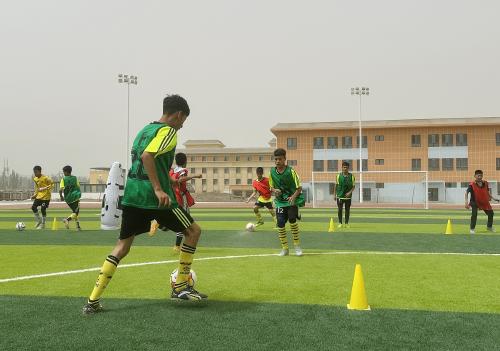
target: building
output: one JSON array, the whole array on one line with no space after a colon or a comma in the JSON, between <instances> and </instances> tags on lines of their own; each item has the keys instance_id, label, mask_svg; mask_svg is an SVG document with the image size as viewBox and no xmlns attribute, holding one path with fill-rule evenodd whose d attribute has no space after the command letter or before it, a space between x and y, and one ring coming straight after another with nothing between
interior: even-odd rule
<instances>
[{"instance_id":1,"label":"building","mask_svg":"<svg viewBox=\"0 0 500 351\"><path fill-rule=\"evenodd\" d=\"M184 149L177 149L177 152L183 152L187 155L188 163L187 167L190 171L190 175L202 174L202 179L192 179L191 182L192 191L196 192L219 193L228 193L236 195L247 196L252 192L252 180L256 177L255 170L258 167L264 167L264 174L268 174L274 163L273 152L276 146L276 142L273 138L269 143L269 147L243 148L228 148L220 140L189 140L184 143Z\"/></svg>"},{"instance_id":2,"label":"building","mask_svg":"<svg viewBox=\"0 0 500 351\"><path fill-rule=\"evenodd\" d=\"M363 200L374 202L406 202L421 203L425 202L426 182L428 186L427 195L429 201L452 203L464 202L464 189L472 179L474 170L481 169L485 172L485 179L489 181L495 194L500 194L500 188L497 184L500 179L500 117L479 117L474 118L419 119L405 120L365 121L362 124L362 137L361 154L363 170ZM353 200L359 200L359 161L360 157L359 142L359 126L357 121L342 122L300 123L279 123L271 129L277 139L277 147L286 149L288 162L295 167L301 177L307 198L313 198L311 193L314 185L314 199L332 202L333 186L335 179L335 173L340 171L342 160L348 160L357 178L358 193L355 192ZM379 171L406 171L399 173L383 173ZM422 173L411 173L407 171L420 171Z\"/></svg>"}]
</instances>

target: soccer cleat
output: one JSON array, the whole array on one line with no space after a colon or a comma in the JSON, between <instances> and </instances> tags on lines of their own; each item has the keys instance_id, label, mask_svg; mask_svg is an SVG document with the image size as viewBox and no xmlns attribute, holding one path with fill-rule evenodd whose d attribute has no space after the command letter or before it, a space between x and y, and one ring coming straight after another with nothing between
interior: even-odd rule
<instances>
[{"instance_id":1,"label":"soccer cleat","mask_svg":"<svg viewBox=\"0 0 500 351\"><path fill-rule=\"evenodd\" d=\"M494 233L497 231L493 228L495 227L487 227L487 230L490 232Z\"/></svg>"},{"instance_id":2,"label":"soccer cleat","mask_svg":"<svg viewBox=\"0 0 500 351\"><path fill-rule=\"evenodd\" d=\"M207 299L208 297L208 295L199 292L192 287L191 286L191 290L195 293L196 293L203 299Z\"/></svg>"},{"instance_id":3,"label":"soccer cleat","mask_svg":"<svg viewBox=\"0 0 500 351\"><path fill-rule=\"evenodd\" d=\"M295 246L295 252L296 256L303 256L303 254L302 250L299 246Z\"/></svg>"},{"instance_id":4,"label":"soccer cleat","mask_svg":"<svg viewBox=\"0 0 500 351\"><path fill-rule=\"evenodd\" d=\"M175 253L179 253L181 249L180 250L180 246L175 245L172 249L173 252Z\"/></svg>"},{"instance_id":5,"label":"soccer cleat","mask_svg":"<svg viewBox=\"0 0 500 351\"><path fill-rule=\"evenodd\" d=\"M282 249L279 255L279 256L283 257L284 256L288 256L289 254L289 249Z\"/></svg>"},{"instance_id":6,"label":"soccer cleat","mask_svg":"<svg viewBox=\"0 0 500 351\"><path fill-rule=\"evenodd\" d=\"M69 229L69 221L67 219L63 219L63 222L66 229Z\"/></svg>"},{"instance_id":7,"label":"soccer cleat","mask_svg":"<svg viewBox=\"0 0 500 351\"><path fill-rule=\"evenodd\" d=\"M262 225L265 223L261 220L259 221L254 225L257 227Z\"/></svg>"},{"instance_id":8,"label":"soccer cleat","mask_svg":"<svg viewBox=\"0 0 500 351\"><path fill-rule=\"evenodd\" d=\"M83 308L82 311L83 315L89 315L98 313L103 311L104 310L102 305L99 303L86 303Z\"/></svg>"},{"instance_id":9,"label":"soccer cleat","mask_svg":"<svg viewBox=\"0 0 500 351\"><path fill-rule=\"evenodd\" d=\"M343 229L343 224L341 223L337 225L337 228L341 229L342 227Z\"/></svg>"},{"instance_id":10,"label":"soccer cleat","mask_svg":"<svg viewBox=\"0 0 500 351\"><path fill-rule=\"evenodd\" d=\"M187 287L181 290L182 291L177 291L173 288L171 295L171 299L176 300L193 300L197 301L208 298L207 297L207 295L199 293L194 289L191 287L187 286Z\"/></svg>"},{"instance_id":11,"label":"soccer cleat","mask_svg":"<svg viewBox=\"0 0 500 351\"><path fill-rule=\"evenodd\" d=\"M470 229L470 234L475 234L475 230L474 229Z\"/></svg>"},{"instance_id":12,"label":"soccer cleat","mask_svg":"<svg viewBox=\"0 0 500 351\"><path fill-rule=\"evenodd\" d=\"M345 228L350 228L350 224L345 224Z\"/></svg>"}]
</instances>

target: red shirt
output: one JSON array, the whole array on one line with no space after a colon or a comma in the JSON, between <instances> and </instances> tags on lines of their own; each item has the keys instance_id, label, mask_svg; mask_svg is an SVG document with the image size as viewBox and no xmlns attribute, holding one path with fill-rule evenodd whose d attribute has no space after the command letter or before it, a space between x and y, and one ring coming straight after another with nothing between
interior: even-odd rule
<instances>
[{"instance_id":1,"label":"red shirt","mask_svg":"<svg viewBox=\"0 0 500 351\"><path fill-rule=\"evenodd\" d=\"M259 193L261 197L267 200L271 198L271 192L269 184L269 180L267 177L263 177L260 181L257 179L253 180L252 185L255 190Z\"/></svg>"},{"instance_id":2,"label":"red shirt","mask_svg":"<svg viewBox=\"0 0 500 351\"><path fill-rule=\"evenodd\" d=\"M470 182L470 187L472 188L474 199L473 199L479 209L484 210L492 210L491 206L489 202L490 197L489 192L488 183L487 181L483 181L483 186L481 187L475 182Z\"/></svg>"}]
</instances>

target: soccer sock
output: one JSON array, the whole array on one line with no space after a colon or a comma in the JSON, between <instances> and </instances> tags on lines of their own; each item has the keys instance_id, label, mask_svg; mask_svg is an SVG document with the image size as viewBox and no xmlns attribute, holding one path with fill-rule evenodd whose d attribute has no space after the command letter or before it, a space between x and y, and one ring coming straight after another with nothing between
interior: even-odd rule
<instances>
[{"instance_id":1,"label":"soccer sock","mask_svg":"<svg viewBox=\"0 0 500 351\"><path fill-rule=\"evenodd\" d=\"M284 249L288 250L288 245L286 231L285 227L281 228L278 228L278 233L280 242L281 242L282 249Z\"/></svg>"},{"instance_id":2,"label":"soccer sock","mask_svg":"<svg viewBox=\"0 0 500 351\"><path fill-rule=\"evenodd\" d=\"M176 239L175 246L180 246L182 242L183 237L183 233L182 232L178 232L176 235Z\"/></svg>"},{"instance_id":3,"label":"soccer sock","mask_svg":"<svg viewBox=\"0 0 500 351\"><path fill-rule=\"evenodd\" d=\"M38 212L35 212L34 215L35 220L38 222L40 222L40 216Z\"/></svg>"},{"instance_id":4,"label":"soccer sock","mask_svg":"<svg viewBox=\"0 0 500 351\"><path fill-rule=\"evenodd\" d=\"M297 222L290 224L291 230L292 233L294 246L300 246L299 233L299 226Z\"/></svg>"},{"instance_id":5,"label":"soccer sock","mask_svg":"<svg viewBox=\"0 0 500 351\"><path fill-rule=\"evenodd\" d=\"M46 222L46 216L44 215L42 215L42 224L45 224Z\"/></svg>"},{"instance_id":6,"label":"soccer sock","mask_svg":"<svg viewBox=\"0 0 500 351\"><path fill-rule=\"evenodd\" d=\"M258 213L255 213L257 220L257 222L261 222L262 220L262 214L261 216L260 212L256 212Z\"/></svg>"},{"instance_id":7,"label":"soccer sock","mask_svg":"<svg viewBox=\"0 0 500 351\"><path fill-rule=\"evenodd\" d=\"M188 281L190 270L191 265L193 260L193 256L197 248L188 245L184 243L182 245L179 259L178 274L174 288L176 291L180 291L184 289L188 285Z\"/></svg>"},{"instance_id":8,"label":"soccer sock","mask_svg":"<svg viewBox=\"0 0 500 351\"><path fill-rule=\"evenodd\" d=\"M98 304L100 298L111 279L116 270L119 260L116 256L109 255L104 262L100 272L94 288L87 302L93 304Z\"/></svg>"}]
</instances>

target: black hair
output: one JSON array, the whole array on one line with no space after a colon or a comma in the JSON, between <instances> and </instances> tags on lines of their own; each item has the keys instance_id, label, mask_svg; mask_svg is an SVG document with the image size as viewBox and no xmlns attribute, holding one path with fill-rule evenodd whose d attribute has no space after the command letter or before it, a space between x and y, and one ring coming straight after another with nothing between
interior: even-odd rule
<instances>
[{"instance_id":1,"label":"black hair","mask_svg":"<svg viewBox=\"0 0 500 351\"><path fill-rule=\"evenodd\" d=\"M64 166L62 170L64 170L62 171L70 174L72 173L72 167L69 165L65 165L67 166Z\"/></svg>"},{"instance_id":2,"label":"black hair","mask_svg":"<svg viewBox=\"0 0 500 351\"><path fill-rule=\"evenodd\" d=\"M279 148L274 151L274 156L277 157L282 156L286 158L286 150L283 149L283 148Z\"/></svg>"},{"instance_id":3,"label":"black hair","mask_svg":"<svg viewBox=\"0 0 500 351\"><path fill-rule=\"evenodd\" d=\"M258 174L262 174L264 173L263 168L264 167L257 167L256 169L256 173Z\"/></svg>"},{"instance_id":4,"label":"black hair","mask_svg":"<svg viewBox=\"0 0 500 351\"><path fill-rule=\"evenodd\" d=\"M189 116L190 112L190 109L186 100L182 97L178 95L168 95L164 98L163 103L163 113L164 115L168 115L173 114L180 111L184 113L185 116Z\"/></svg>"},{"instance_id":5,"label":"black hair","mask_svg":"<svg viewBox=\"0 0 500 351\"><path fill-rule=\"evenodd\" d=\"M348 162L344 161L342 163L342 167L346 166L349 167L350 165Z\"/></svg>"},{"instance_id":6,"label":"black hair","mask_svg":"<svg viewBox=\"0 0 500 351\"><path fill-rule=\"evenodd\" d=\"M482 170L475 170L474 175L475 175L481 174L482 176L483 172Z\"/></svg>"},{"instance_id":7,"label":"black hair","mask_svg":"<svg viewBox=\"0 0 500 351\"><path fill-rule=\"evenodd\" d=\"M186 154L182 153L177 153L175 156L175 161L178 166L185 166L187 162L187 158Z\"/></svg>"},{"instance_id":8,"label":"black hair","mask_svg":"<svg viewBox=\"0 0 500 351\"><path fill-rule=\"evenodd\" d=\"M37 171L36 170L41 172L42 169L41 166L40 166L37 165L33 167L33 171Z\"/></svg>"}]
</instances>

